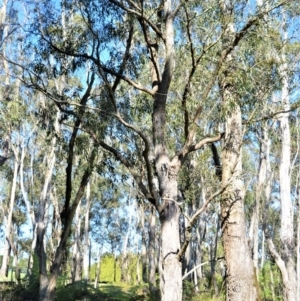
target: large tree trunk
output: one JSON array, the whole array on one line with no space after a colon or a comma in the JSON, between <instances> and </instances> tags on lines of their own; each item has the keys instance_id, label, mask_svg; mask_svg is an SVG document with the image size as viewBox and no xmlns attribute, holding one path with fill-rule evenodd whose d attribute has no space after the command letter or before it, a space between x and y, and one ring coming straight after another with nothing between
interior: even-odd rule
<instances>
[{"instance_id":1,"label":"large tree trunk","mask_svg":"<svg viewBox=\"0 0 300 301\"><path fill-rule=\"evenodd\" d=\"M223 170L222 177L223 185L228 185L226 191L222 194L221 207L222 229L223 234L222 239L226 264L226 300L235 301L243 300L252 301L258 300L258 290L255 273L246 235L245 219L244 212L244 186L241 177L242 167L240 150L242 142L242 134L241 113L239 108L237 107L230 117L227 117L226 126L226 133L224 141L224 145L222 155Z\"/></svg>"},{"instance_id":2,"label":"large tree trunk","mask_svg":"<svg viewBox=\"0 0 300 301\"><path fill-rule=\"evenodd\" d=\"M226 112L224 144L222 150L222 186L227 189L222 193L221 206L221 216L222 240L226 265L226 300L235 301L245 300L250 301L255 301L259 299L258 285L256 279L253 263L246 234L246 228L244 210L244 198L245 192L242 178L242 158L241 151L243 140L242 116L235 85L231 78L234 78L234 54L230 52L225 61L227 65L220 77L220 88L224 107ZM224 20L224 35L222 40L223 46L223 52L227 52L233 39L235 34L235 30L233 22L234 18L233 2L222 0L220 2Z\"/></svg>"},{"instance_id":3,"label":"large tree trunk","mask_svg":"<svg viewBox=\"0 0 300 301\"><path fill-rule=\"evenodd\" d=\"M180 249L179 226L179 217L180 211L177 202L178 192L176 175L172 175L172 167L165 172L169 175L161 181L162 194L162 198L164 201L164 209L160 212L161 232L161 268L162 274L160 275L161 301L180 301L182 298L182 267L181 263L178 259L177 254Z\"/></svg>"}]
</instances>

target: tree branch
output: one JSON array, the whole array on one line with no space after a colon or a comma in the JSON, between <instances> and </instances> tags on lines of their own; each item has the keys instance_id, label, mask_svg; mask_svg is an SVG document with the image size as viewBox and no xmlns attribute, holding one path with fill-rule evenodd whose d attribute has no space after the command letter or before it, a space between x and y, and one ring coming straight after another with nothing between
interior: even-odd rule
<instances>
[{"instance_id":1,"label":"tree branch","mask_svg":"<svg viewBox=\"0 0 300 301\"><path fill-rule=\"evenodd\" d=\"M165 39L160 29L148 18L144 16L143 11L143 10L140 12L136 12L138 11L129 8L124 5L118 1L114 0L108 0L112 3L121 8L127 12L137 16L137 17L142 18L145 22L149 24L149 25L152 29L159 37L165 41ZM128 1L131 3L131 1L127 0Z\"/></svg>"}]
</instances>

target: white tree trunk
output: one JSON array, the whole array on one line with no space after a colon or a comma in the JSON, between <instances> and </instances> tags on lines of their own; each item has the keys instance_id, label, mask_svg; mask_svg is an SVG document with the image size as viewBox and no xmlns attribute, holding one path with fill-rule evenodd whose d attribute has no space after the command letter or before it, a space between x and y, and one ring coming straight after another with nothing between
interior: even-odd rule
<instances>
[{"instance_id":1,"label":"white tree trunk","mask_svg":"<svg viewBox=\"0 0 300 301\"><path fill-rule=\"evenodd\" d=\"M89 225L90 205L90 201L91 203L90 196L90 182L88 182L86 189L86 195L85 214L84 234L83 261L83 276L85 283L87 283L89 279L89 248L90 244L89 235Z\"/></svg>"},{"instance_id":2,"label":"white tree trunk","mask_svg":"<svg viewBox=\"0 0 300 301\"><path fill-rule=\"evenodd\" d=\"M96 270L96 274L95 278L94 287L95 289L98 288L99 283L100 279L101 267L101 260L103 245L100 249L99 247L98 254L98 258L97 256L98 260Z\"/></svg>"},{"instance_id":3,"label":"white tree trunk","mask_svg":"<svg viewBox=\"0 0 300 301\"><path fill-rule=\"evenodd\" d=\"M148 263L149 287L151 295L154 299L158 294L158 291L156 281L156 273L157 261L158 261L156 256L157 252L156 230L156 217L155 210L153 206L150 207L149 226L149 231L148 252Z\"/></svg>"},{"instance_id":4,"label":"white tree trunk","mask_svg":"<svg viewBox=\"0 0 300 301\"><path fill-rule=\"evenodd\" d=\"M121 261L122 259L121 270L121 281L128 283L131 281L131 276L128 269L129 267L128 248L129 238L131 230L132 222L132 218L133 208L130 208L129 206L129 219L127 231L124 237L123 244L123 249L122 256Z\"/></svg>"},{"instance_id":5,"label":"white tree trunk","mask_svg":"<svg viewBox=\"0 0 300 301\"><path fill-rule=\"evenodd\" d=\"M82 220L80 212L81 210L81 203L79 203L75 214L75 221L76 225L75 229L73 246L72 253L72 268L71 272L72 284L76 281L81 281L82 272L81 268L82 264L82 259L81 261L82 256L81 251L81 222Z\"/></svg>"},{"instance_id":6,"label":"white tree trunk","mask_svg":"<svg viewBox=\"0 0 300 301\"><path fill-rule=\"evenodd\" d=\"M296 265L294 259L294 243L293 210L291 196L291 179L290 175L291 155L291 146L289 120L289 114L288 110L290 109L289 92L289 80L287 72L288 67L283 55L283 64L280 66L279 71L282 78L282 103L285 113L282 113L278 119L280 124L282 148L279 169L280 198L281 202L281 221L280 236L283 247L283 252L282 256L284 264L279 266L282 274L284 285L284 300L289 301L297 300L297 284ZM287 277L284 277L285 272L282 267L286 268Z\"/></svg>"},{"instance_id":7,"label":"white tree trunk","mask_svg":"<svg viewBox=\"0 0 300 301\"><path fill-rule=\"evenodd\" d=\"M267 125L263 125L260 140L260 159L259 164L258 177L256 186L255 205L253 212L251 223L250 232L249 236L252 243L252 250L254 267L256 271L256 276L258 281L259 271L259 222L261 215L260 208L265 208L270 196L271 178L271 171L269 159L270 151L270 140L268 136L268 129Z\"/></svg>"},{"instance_id":8,"label":"white tree trunk","mask_svg":"<svg viewBox=\"0 0 300 301\"><path fill-rule=\"evenodd\" d=\"M40 301L46 301L45 296L48 285L47 266L46 258L47 258L45 247L45 234L48 223L49 211L48 192L51 180L53 173L55 161L56 159L55 154L56 142L56 138L53 138L52 143L52 147L49 155L45 155L47 166L45 173L45 177L44 182L39 201L38 212L36 216L36 227L35 232L36 238L32 241L36 243L35 247L34 244L31 246L35 248L35 252L39 261L39 281L40 285L39 294Z\"/></svg>"},{"instance_id":9,"label":"white tree trunk","mask_svg":"<svg viewBox=\"0 0 300 301\"><path fill-rule=\"evenodd\" d=\"M297 260L297 300L300 300L300 210L298 209L297 226L297 249L296 247L297 252L296 256ZM298 185L297 189L298 203L298 207L299 209L300 207L300 169L298 172Z\"/></svg>"},{"instance_id":10,"label":"white tree trunk","mask_svg":"<svg viewBox=\"0 0 300 301\"><path fill-rule=\"evenodd\" d=\"M178 259L177 254L180 249L179 226L179 217L180 211L177 202L178 196L177 179L172 179L172 175L168 175L168 180L164 179L165 182L161 184L166 190L162 193L165 204L163 211L160 213L161 231L161 269L162 273L160 276L161 300L166 301L174 300L175 301L180 301L182 297L182 267L181 263Z\"/></svg>"},{"instance_id":11,"label":"white tree trunk","mask_svg":"<svg viewBox=\"0 0 300 301\"><path fill-rule=\"evenodd\" d=\"M9 259L10 253L12 247L10 243L10 240L12 228L12 218L14 207L16 191L17 179L19 164L18 151L14 150L15 157L14 164L13 179L11 187L10 201L9 203L6 222L4 240L5 238L4 246L2 264L0 271L0 275L3 276L7 276L8 274Z\"/></svg>"}]
</instances>

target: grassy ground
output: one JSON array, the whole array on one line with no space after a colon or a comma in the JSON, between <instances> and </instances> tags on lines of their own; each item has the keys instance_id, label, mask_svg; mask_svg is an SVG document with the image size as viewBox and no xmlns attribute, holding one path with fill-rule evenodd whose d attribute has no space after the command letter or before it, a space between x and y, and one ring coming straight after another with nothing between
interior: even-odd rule
<instances>
[{"instance_id":1,"label":"grassy ground","mask_svg":"<svg viewBox=\"0 0 300 301\"><path fill-rule=\"evenodd\" d=\"M95 289L92 285L86 285L82 283L76 283L78 284L69 285L65 287L61 287L57 289L57 293L56 300L59 301L80 301L84 299L87 301L95 301L99 300L104 301L138 301L147 300L147 291L146 287L138 286L131 286L120 284L116 285L110 284L101 285L100 288Z\"/></svg>"},{"instance_id":2,"label":"grassy ground","mask_svg":"<svg viewBox=\"0 0 300 301\"><path fill-rule=\"evenodd\" d=\"M123 284L121 285L113 285L107 284L105 285L101 285L101 286L100 290L115 300L119 301L130 301L147 300L147 294L148 290L147 286L131 286Z\"/></svg>"}]
</instances>

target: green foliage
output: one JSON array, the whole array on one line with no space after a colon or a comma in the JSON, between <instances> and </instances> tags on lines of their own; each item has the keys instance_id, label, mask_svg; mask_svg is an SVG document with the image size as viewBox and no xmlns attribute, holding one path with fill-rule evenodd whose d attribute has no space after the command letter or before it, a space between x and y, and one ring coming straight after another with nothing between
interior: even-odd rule
<instances>
[{"instance_id":1,"label":"green foliage","mask_svg":"<svg viewBox=\"0 0 300 301\"><path fill-rule=\"evenodd\" d=\"M193 283L189 281L183 281L183 299L181 300L186 301L192 300L192 299L195 295L195 287L194 283Z\"/></svg>"},{"instance_id":2,"label":"green foliage","mask_svg":"<svg viewBox=\"0 0 300 301\"><path fill-rule=\"evenodd\" d=\"M113 256L111 255L105 255L101 260L101 267L100 278L100 282L110 282L110 283L114 282L114 268L115 260ZM117 261L116 266L116 282L120 282L121 278L121 271L119 263ZM95 275L94 272L93 268L91 272L92 273L92 277Z\"/></svg>"},{"instance_id":3,"label":"green foliage","mask_svg":"<svg viewBox=\"0 0 300 301\"><path fill-rule=\"evenodd\" d=\"M263 300L274 300L279 301L283 300L282 293L282 281L279 269L278 268L274 262L268 261L261 270L260 273L259 278L259 282L261 289Z\"/></svg>"}]
</instances>

